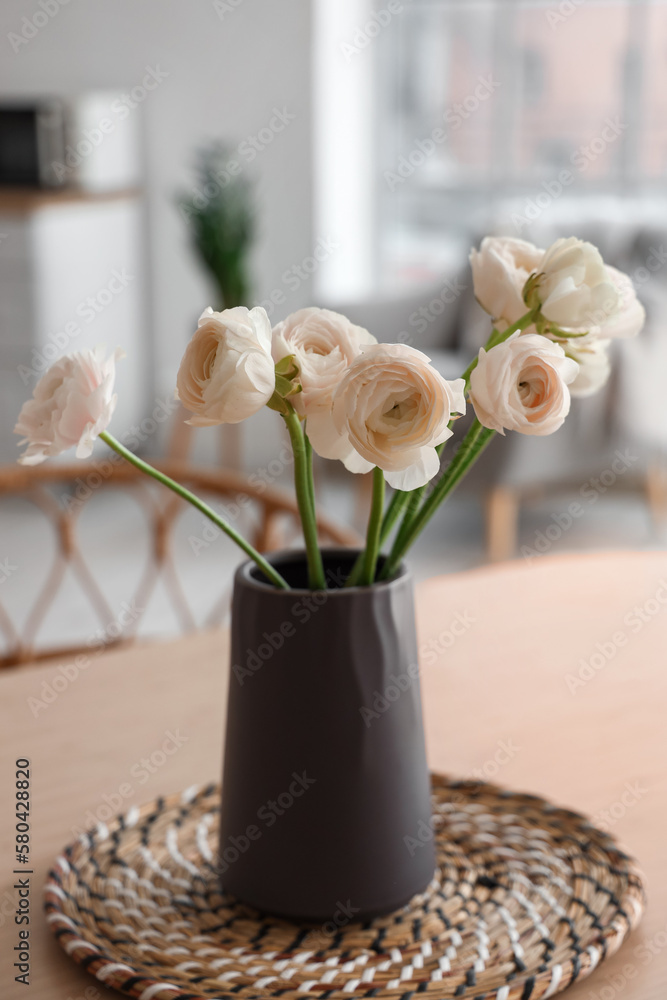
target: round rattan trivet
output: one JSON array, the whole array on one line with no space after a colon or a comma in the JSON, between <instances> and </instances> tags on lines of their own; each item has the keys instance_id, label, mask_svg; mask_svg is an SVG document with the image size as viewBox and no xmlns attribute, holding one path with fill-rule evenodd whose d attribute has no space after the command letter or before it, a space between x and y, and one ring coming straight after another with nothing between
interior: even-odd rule
<instances>
[{"instance_id":1,"label":"round rattan trivet","mask_svg":"<svg viewBox=\"0 0 667 1000\"><path fill-rule=\"evenodd\" d=\"M211 786L160 799L80 838L58 859L46 885L46 918L67 954L104 983L140 1000L199 1000L205 998L329 998L391 997L405 1000L421 992L436 1000L453 997L524 1000L550 997L593 970L604 957L614 952L642 916L644 892L636 867L608 835L592 827L583 816L552 806L538 797L507 792L486 783L452 781L433 776L433 806L439 870L426 892L392 915L365 923L351 923L346 899L327 925L304 925L264 916L220 893L214 869L220 789Z\"/></svg>"}]
</instances>

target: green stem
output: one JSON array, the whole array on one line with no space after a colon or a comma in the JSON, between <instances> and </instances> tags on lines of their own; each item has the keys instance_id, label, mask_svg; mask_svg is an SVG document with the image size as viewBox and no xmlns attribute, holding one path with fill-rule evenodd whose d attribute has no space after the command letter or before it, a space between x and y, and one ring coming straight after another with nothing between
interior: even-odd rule
<instances>
[{"instance_id":1,"label":"green stem","mask_svg":"<svg viewBox=\"0 0 667 1000\"><path fill-rule=\"evenodd\" d=\"M394 543L395 548L401 547L408 537L414 538L411 528L420 513L420 504L427 489L426 485L415 490L410 494L412 498L408 505ZM512 325L502 332L494 327L484 349L489 350L506 340L515 333L525 329L534 323L539 313L539 308L528 312ZM468 394L470 383L470 377L478 363L478 357L475 357L468 366L461 376L465 382L464 393ZM435 449L441 455L446 443L444 442ZM452 420L449 424L450 430L456 421Z\"/></svg>"},{"instance_id":2,"label":"green stem","mask_svg":"<svg viewBox=\"0 0 667 1000\"><path fill-rule=\"evenodd\" d=\"M387 539L394 525L409 503L411 498L411 493L405 491L395 490L391 500L387 507L383 518L380 536L380 544L382 545Z\"/></svg>"},{"instance_id":3,"label":"green stem","mask_svg":"<svg viewBox=\"0 0 667 1000\"><path fill-rule=\"evenodd\" d=\"M304 427L304 440L306 460L308 489L310 503L313 516L316 520L316 507L313 468L313 451L311 442L307 434L307 427Z\"/></svg>"},{"instance_id":4,"label":"green stem","mask_svg":"<svg viewBox=\"0 0 667 1000\"><path fill-rule=\"evenodd\" d=\"M410 499L402 521L395 536L392 551L401 547L408 533L411 524L418 513L422 498L427 488L427 484L414 490L410 495ZM436 449L439 455L440 450Z\"/></svg>"},{"instance_id":5,"label":"green stem","mask_svg":"<svg viewBox=\"0 0 667 1000\"><path fill-rule=\"evenodd\" d=\"M396 570L407 550L413 543L445 498L451 493L474 463L493 436L495 431L485 428L475 419L445 472L410 523L402 526L383 569L381 579L388 579Z\"/></svg>"},{"instance_id":6,"label":"green stem","mask_svg":"<svg viewBox=\"0 0 667 1000\"><path fill-rule=\"evenodd\" d=\"M258 566L269 580L279 589L290 590L289 586L284 579L265 558L225 521L207 504L190 491L129 451L123 445L107 432L102 432L99 436L110 448L131 464L168 488L188 502L206 516L240 547Z\"/></svg>"},{"instance_id":7,"label":"green stem","mask_svg":"<svg viewBox=\"0 0 667 1000\"><path fill-rule=\"evenodd\" d=\"M381 549L388 537L396 521L400 516L408 503L412 494L408 492L395 490L384 514L380 532L379 548ZM358 556L345 584L346 587L354 586L358 584L360 580L364 561L365 549Z\"/></svg>"},{"instance_id":8,"label":"green stem","mask_svg":"<svg viewBox=\"0 0 667 1000\"><path fill-rule=\"evenodd\" d=\"M363 563L360 583L368 587L374 582L380 545L380 539L383 517L385 483L383 471L377 467L373 470L373 489L365 549L363 556Z\"/></svg>"},{"instance_id":9,"label":"green stem","mask_svg":"<svg viewBox=\"0 0 667 1000\"><path fill-rule=\"evenodd\" d=\"M493 347L505 341L515 333L525 330L536 321L540 313L539 307L526 313L504 331L499 331L494 327L491 335L484 349L489 350ZM477 359L474 359L463 377L469 379L469 373L476 367Z\"/></svg>"},{"instance_id":10,"label":"green stem","mask_svg":"<svg viewBox=\"0 0 667 1000\"><path fill-rule=\"evenodd\" d=\"M283 416L290 436L294 457L294 472L296 496L302 524L308 567L309 589L314 590L326 590L326 584L323 565L317 537L317 526L312 499L313 495L312 477L309 473L309 468L305 438L299 417L288 403L289 410Z\"/></svg>"}]
</instances>

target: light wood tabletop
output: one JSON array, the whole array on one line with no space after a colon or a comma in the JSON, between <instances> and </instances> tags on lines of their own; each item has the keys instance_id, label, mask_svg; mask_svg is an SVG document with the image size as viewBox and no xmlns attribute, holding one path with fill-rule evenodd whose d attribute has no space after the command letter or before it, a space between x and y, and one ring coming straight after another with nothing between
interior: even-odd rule
<instances>
[{"instance_id":1,"label":"light wood tabletop","mask_svg":"<svg viewBox=\"0 0 667 1000\"><path fill-rule=\"evenodd\" d=\"M645 872L649 903L644 922L615 956L566 994L574 1000L665 1000L667 986L667 553L621 553L589 556L544 557L427 581L418 588L417 605L423 692L429 756L432 768L460 776L478 776L518 790L535 792L586 813L620 839ZM83 828L160 795L219 778L227 673L227 636L220 631L168 643L138 646L107 654L79 668L46 665L21 667L0 677L0 719L3 753L0 832L0 996L5 1000L97 1000L115 995L67 959L45 927L41 909L43 880L54 857ZM17 944L14 827L15 760L30 759L32 812L31 987L14 982L13 947Z\"/></svg>"}]
</instances>

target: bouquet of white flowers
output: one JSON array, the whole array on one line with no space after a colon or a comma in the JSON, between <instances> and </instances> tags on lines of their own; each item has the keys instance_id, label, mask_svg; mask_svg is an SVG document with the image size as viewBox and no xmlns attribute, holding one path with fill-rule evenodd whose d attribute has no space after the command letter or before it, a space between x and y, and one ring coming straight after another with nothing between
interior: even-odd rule
<instances>
[{"instance_id":1,"label":"bouquet of white flowers","mask_svg":"<svg viewBox=\"0 0 667 1000\"><path fill-rule=\"evenodd\" d=\"M31 465L74 446L80 457L89 456L98 437L117 453L194 505L233 539L252 560L236 570L231 615L230 663L218 857L222 891L263 912L320 923L345 899L354 900L356 921L396 911L429 887L437 866L431 796L423 730L412 578L403 558L415 539L496 433L552 434L567 418L572 394L586 395L600 386L608 376L607 349L611 338L635 336L645 319L628 278L605 266L595 247L575 239L560 240L545 252L516 239L486 239L471 258L476 296L494 320L488 341L458 380L446 381L418 349L382 343L338 313L316 308L301 309L273 328L262 307L204 311L178 371L177 394L195 427L240 422L268 406L285 422L293 448L295 485L306 550L263 556L202 500L128 450L107 431L116 400L113 390L116 355L85 351L59 359L35 387L34 399L24 405L16 428L28 446L20 460ZM373 472L373 489L366 541L362 551L320 550L317 539L312 454L343 462L352 473ZM286 816L275 835L260 834L257 808L300 775L317 783ZM470 402L476 414L457 448L446 454L453 426ZM385 482L395 491L385 506ZM402 989L397 979L388 983L389 991Z\"/></svg>"},{"instance_id":2,"label":"bouquet of white flowers","mask_svg":"<svg viewBox=\"0 0 667 1000\"><path fill-rule=\"evenodd\" d=\"M427 355L407 345L378 343L374 335L327 309L305 308L290 315L272 330L265 309L238 307L219 312L205 309L178 371L176 392L195 427L241 422L267 405L286 422L294 454L295 486L305 542L310 589L327 588L316 530L311 453L342 462L353 473L373 472L373 491L366 543L346 584L366 586L391 578L425 524L470 468L494 433L550 434L559 428L569 412L571 395L588 395L602 386L610 373L607 351L611 339L636 336L644 322L644 311L627 276L605 265L596 247L574 238L559 240L546 251L514 238L486 238L470 257L476 298L494 321L487 343L457 381L447 381L433 368ZM115 407L114 374L120 351L107 358L101 350L73 353L58 360L36 385L34 396L22 409L15 430L28 446L19 461L32 465L75 446L77 457L88 457L98 436L120 455L192 503L238 543L278 588L289 589L280 573L208 505L125 448L106 431ZM438 479L452 425L465 412L468 399L476 417ZM393 533L393 541L378 570L378 557ZM395 491L385 507L385 482Z\"/></svg>"}]
</instances>

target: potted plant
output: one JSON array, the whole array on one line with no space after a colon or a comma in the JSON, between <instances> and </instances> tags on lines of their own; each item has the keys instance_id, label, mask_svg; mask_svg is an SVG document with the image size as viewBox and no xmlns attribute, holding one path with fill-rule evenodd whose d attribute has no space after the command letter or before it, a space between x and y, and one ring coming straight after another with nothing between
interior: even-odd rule
<instances>
[{"instance_id":1,"label":"potted plant","mask_svg":"<svg viewBox=\"0 0 667 1000\"><path fill-rule=\"evenodd\" d=\"M250 299L249 256L255 232L255 217L251 185L245 175L229 170L235 155L232 147L217 140L199 150L196 159L197 184L193 193L179 197L180 212L189 225L192 245L215 290L216 305L221 310L242 305Z\"/></svg>"},{"instance_id":2,"label":"potted plant","mask_svg":"<svg viewBox=\"0 0 667 1000\"><path fill-rule=\"evenodd\" d=\"M304 535L304 550L263 556L197 497L130 452L106 430L114 408L114 358L88 351L60 358L36 386L34 398L23 406L16 429L28 446L20 461L32 465L75 445L80 458L90 455L96 438L197 507L238 543L249 558L236 572L232 616L232 648L218 865L224 889L257 908L293 917L324 920L343 906L355 920L395 910L427 887L435 868L431 837L423 836L424 850L410 851L407 845L428 830L431 817L420 700L411 577L404 558L420 532L496 433L551 434L566 420L572 395L594 392L608 376L607 351L610 339L637 335L645 317L628 277L605 265L595 247L575 239L559 240L546 252L520 240L487 238L471 258L476 296L494 321L488 341L458 380L448 382L412 346L383 344L339 314L316 308L299 310L273 328L262 308L204 311L179 369L176 391L194 427L238 423L268 405L285 423L292 443L295 487ZM313 451L358 473L372 472L374 489L363 551L321 551L317 541L312 468ZM457 449L447 456L446 443L469 402L476 416ZM385 503L385 482L394 492Z\"/></svg>"}]
</instances>

